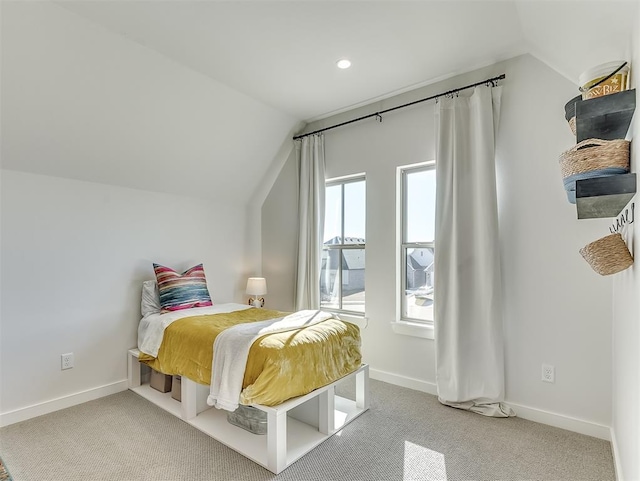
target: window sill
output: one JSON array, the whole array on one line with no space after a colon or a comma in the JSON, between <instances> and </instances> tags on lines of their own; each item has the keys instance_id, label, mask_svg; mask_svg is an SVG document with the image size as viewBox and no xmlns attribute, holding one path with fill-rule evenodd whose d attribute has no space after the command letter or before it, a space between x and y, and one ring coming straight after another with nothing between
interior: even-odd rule
<instances>
[{"instance_id":1,"label":"window sill","mask_svg":"<svg viewBox=\"0 0 640 481\"><path fill-rule=\"evenodd\" d=\"M368 326L368 317L364 316L365 315L360 316L360 315L349 314L337 311L327 311L333 313L337 315L341 319L347 322L354 324L363 329Z\"/></svg>"},{"instance_id":2,"label":"window sill","mask_svg":"<svg viewBox=\"0 0 640 481\"><path fill-rule=\"evenodd\" d=\"M405 335L427 339L434 340L434 329L433 325L427 325L416 323L409 322L405 321L396 321L390 323L394 332L398 334Z\"/></svg>"}]
</instances>

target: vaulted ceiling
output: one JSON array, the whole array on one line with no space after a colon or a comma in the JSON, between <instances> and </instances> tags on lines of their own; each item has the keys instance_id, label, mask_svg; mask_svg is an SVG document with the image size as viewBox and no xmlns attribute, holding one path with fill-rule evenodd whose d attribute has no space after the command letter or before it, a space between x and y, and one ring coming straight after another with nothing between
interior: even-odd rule
<instances>
[{"instance_id":1,"label":"vaulted ceiling","mask_svg":"<svg viewBox=\"0 0 640 481\"><path fill-rule=\"evenodd\" d=\"M2 0L2 168L150 190L247 203L259 188L278 155L286 155L287 141L302 121L314 120L525 53L531 53L577 84L581 72L602 62L628 58L632 31L638 18L638 1L568 1L452 0L432 1L339 1L93 0ZM345 56L353 62L349 70L337 70L335 62Z\"/></svg>"},{"instance_id":2,"label":"vaulted ceiling","mask_svg":"<svg viewBox=\"0 0 640 481\"><path fill-rule=\"evenodd\" d=\"M252 1L72 1L60 0L58 4L250 96L300 119L307 120L370 101L384 95L432 82L524 53L532 53L576 83L581 72L594 65L624 57L639 1L626 1L458 1ZM341 72L334 63L344 56L353 62L352 68Z\"/></svg>"}]
</instances>

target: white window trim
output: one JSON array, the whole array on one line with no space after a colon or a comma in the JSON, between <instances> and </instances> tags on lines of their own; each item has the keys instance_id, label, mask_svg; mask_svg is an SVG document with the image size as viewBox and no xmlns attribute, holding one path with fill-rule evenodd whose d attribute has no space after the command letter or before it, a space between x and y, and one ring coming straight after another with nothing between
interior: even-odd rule
<instances>
[{"instance_id":1,"label":"white window trim","mask_svg":"<svg viewBox=\"0 0 640 481\"><path fill-rule=\"evenodd\" d=\"M367 329L368 325L369 318L365 315L361 315L347 314L343 312L337 313L342 320L349 322L356 325L362 329Z\"/></svg>"},{"instance_id":2,"label":"white window trim","mask_svg":"<svg viewBox=\"0 0 640 481\"><path fill-rule=\"evenodd\" d=\"M391 324L393 331L398 334L434 340L434 320L421 322L402 318L402 306L403 301L401 291L403 270L402 261L403 229L403 210L404 204L402 184L404 171L422 167L435 166L435 160L431 160L397 167L396 182L396 281L395 285L396 297L396 319Z\"/></svg>"},{"instance_id":3,"label":"white window trim","mask_svg":"<svg viewBox=\"0 0 640 481\"><path fill-rule=\"evenodd\" d=\"M364 328L368 327L368 317L362 312L342 309L328 308L321 305L320 308L327 312L335 313L345 320ZM325 188L331 185L346 184L346 183L364 181L366 187L366 172L353 174L327 179L325 181ZM365 250L365 256L366 254L366 236L364 247L359 246L345 247L356 249L361 248ZM344 232L344 205L342 205L342 222L343 224L342 229ZM366 205L365 207L365 218L366 216ZM365 221L365 231L366 229L366 219ZM366 282L365 284L365 293L366 291ZM366 299L365 301L365 310L366 308Z\"/></svg>"},{"instance_id":4,"label":"white window trim","mask_svg":"<svg viewBox=\"0 0 640 481\"><path fill-rule=\"evenodd\" d=\"M394 332L398 334L422 338L426 339L435 340L435 331L433 323L430 324L426 323L419 323L399 320L391 322L391 325Z\"/></svg>"},{"instance_id":5,"label":"white window trim","mask_svg":"<svg viewBox=\"0 0 640 481\"><path fill-rule=\"evenodd\" d=\"M336 177L325 179L325 186L330 184L341 183L351 181L356 181L361 178L361 179L366 181L366 172L362 172L360 173L352 174Z\"/></svg>"}]
</instances>

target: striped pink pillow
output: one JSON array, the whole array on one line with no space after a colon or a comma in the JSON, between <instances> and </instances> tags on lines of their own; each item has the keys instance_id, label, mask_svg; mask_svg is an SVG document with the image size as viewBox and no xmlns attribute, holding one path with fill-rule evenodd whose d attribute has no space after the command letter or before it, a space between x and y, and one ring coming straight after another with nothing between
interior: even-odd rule
<instances>
[{"instance_id":1,"label":"striped pink pillow","mask_svg":"<svg viewBox=\"0 0 640 481\"><path fill-rule=\"evenodd\" d=\"M161 308L163 312L172 311L197 307L204 307L213 305L207 286L204 270L202 264L197 265L180 274L167 267L155 263L153 264L158 286Z\"/></svg>"}]
</instances>

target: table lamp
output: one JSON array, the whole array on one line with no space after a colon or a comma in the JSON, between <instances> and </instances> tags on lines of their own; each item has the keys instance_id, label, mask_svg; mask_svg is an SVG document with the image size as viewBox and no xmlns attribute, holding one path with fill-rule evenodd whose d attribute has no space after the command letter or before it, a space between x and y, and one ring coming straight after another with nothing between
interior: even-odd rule
<instances>
[{"instance_id":1,"label":"table lamp","mask_svg":"<svg viewBox=\"0 0 640 481\"><path fill-rule=\"evenodd\" d=\"M254 307L263 307L265 302L264 297L260 297L267 293L266 282L265 278L259 277L250 277L247 282L246 293L253 297L249 299L248 304Z\"/></svg>"}]
</instances>

